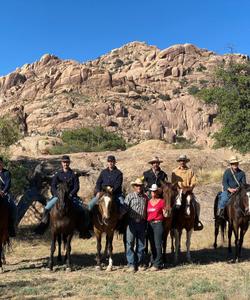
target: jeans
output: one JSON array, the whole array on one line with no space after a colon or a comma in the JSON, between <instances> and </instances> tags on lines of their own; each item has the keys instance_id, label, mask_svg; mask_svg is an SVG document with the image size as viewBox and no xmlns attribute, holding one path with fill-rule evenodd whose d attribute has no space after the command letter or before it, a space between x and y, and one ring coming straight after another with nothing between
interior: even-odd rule
<instances>
[{"instance_id":1,"label":"jeans","mask_svg":"<svg viewBox=\"0 0 250 300\"><path fill-rule=\"evenodd\" d=\"M141 221L143 222L137 223L133 220L129 220L129 221L126 232L126 255L128 264L130 267L134 267L138 266L143 265L144 261L145 241L146 221Z\"/></svg>"},{"instance_id":2,"label":"jeans","mask_svg":"<svg viewBox=\"0 0 250 300\"><path fill-rule=\"evenodd\" d=\"M118 207L118 210L121 211L123 209L124 205L124 201L125 199L123 195L121 194L116 196L115 195L114 200L115 200ZM91 211L98 202L99 199L96 196L94 197L89 201L88 206L89 210Z\"/></svg>"},{"instance_id":3,"label":"jeans","mask_svg":"<svg viewBox=\"0 0 250 300\"><path fill-rule=\"evenodd\" d=\"M151 248L152 262L155 267L160 268L162 265L162 249L163 233L164 229L163 228L163 222L153 223L149 222L148 225L148 231L150 244Z\"/></svg>"},{"instance_id":4,"label":"jeans","mask_svg":"<svg viewBox=\"0 0 250 300\"><path fill-rule=\"evenodd\" d=\"M9 193L8 194L4 196L3 201L4 199L5 203L7 203L9 209L10 219L11 223L15 225L16 225L17 219L17 207L14 201L14 200L13 196Z\"/></svg>"},{"instance_id":5,"label":"jeans","mask_svg":"<svg viewBox=\"0 0 250 300\"><path fill-rule=\"evenodd\" d=\"M220 195L218 203L218 208L220 209L224 209L229 200L230 196L230 193L227 191L223 191Z\"/></svg>"},{"instance_id":6,"label":"jeans","mask_svg":"<svg viewBox=\"0 0 250 300\"><path fill-rule=\"evenodd\" d=\"M79 212L83 212L84 211L83 207L82 202L79 197L75 197L71 199L73 203L73 207ZM45 207L45 209L50 211L56 203L58 201L58 197L55 197L55 196L51 198L47 203Z\"/></svg>"}]
</instances>

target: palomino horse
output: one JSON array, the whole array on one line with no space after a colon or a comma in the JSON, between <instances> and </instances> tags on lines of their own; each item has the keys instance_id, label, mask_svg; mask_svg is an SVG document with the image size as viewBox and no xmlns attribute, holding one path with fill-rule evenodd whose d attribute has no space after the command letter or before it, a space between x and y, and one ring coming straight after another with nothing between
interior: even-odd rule
<instances>
[{"instance_id":1,"label":"palomino horse","mask_svg":"<svg viewBox=\"0 0 250 300\"><path fill-rule=\"evenodd\" d=\"M117 206L113 198L112 192L112 188L108 186L104 190L104 191L99 199L98 205L94 207L92 215L92 219L96 238L97 242L97 254L96 258L97 262L97 269L101 270L101 250L102 246L101 244L102 234L106 232L106 244L104 254L105 258L108 254L109 259L109 263L106 270L111 271L113 266L112 253L113 249L113 245L112 245L114 233L118 220L118 211Z\"/></svg>"},{"instance_id":2,"label":"palomino horse","mask_svg":"<svg viewBox=\"0 0 250 300\"><path fill-rule=\"evenodd\" d=\"M175 251L174 250L173 240L173 236L171 232L173 216L173 209L178 193L177 186L172 184L168 182L169 183L162 183L161 187L162 191L163 198L165 201L166 207L166 211L167 209L168 213L165 219L164 224L163 246L163 259L164 263L166 262L166 258L167 238L170 231L171 236L171 252Z\"/></svg>"},{"instance_id":3,"label":"palomino horse","mask_svg":"<svg viewBox=\"0 0 250 300\"><path fill-rule=\"evenodd\" d=\"M244 236L248 228L250 219L250 185L242 185L236 192L231 195L229 202L226 206L224 216L225 214L225 220L227 220L229 225L228 226L228 250L230 254L232 251L231 244L231 240L232 232L234 232L235 240L235 261L238 261L241 256L242 244L243 244Z\"/></svg>"},{"instance_id":4,"label":"palomino horse","mask_svg":"<svg viewBox=\"0 0 250 300\"><path fill-rule=\"evenodd\" d=\"M3 271L3 267L2 264L5 263L5 259L4 252L5 246L9 245L10 241L9 239L8 226L9 211L7 205L5 201L4 202L1 196L0 201L0 273L4 272Z\"/></svg>"},{"instance_id":5,"label":"palomino horse","mask_svg":"<svg viewBox=\"0 0 250 300\"><path fill-rule=\"evenodd\" d=\"M71 272L71 259L70 255L71 251L71 241L75 230L78 224L79 220L79 215L73 207L73 203L69 196L69 190L67 182L59 183L57 188L57 192L58 200L56 204L52 209L50 213L51 242L51 249L49 262L49 266L50 270L53 270L54 261L53 258L56 247L56 241L58 241L58 259L59 263L62 259L61 254L61 241L63 240L64 244L65 256L64 261L67 266L66 270Z\"/></svg>"},{"instance_id":6,"label":"palomino horse","mask_svg":"<svg viewBox=\"0 0 250 300\"><path fill-rule=\"evenodd\" d=\"M195 209L193 203L192 205L193 195L191 192L187 192L187 193L179 195L181 198L181 203L180 207L176 207L173 211L173 225L175 241L175 263L179 262L178 261L178 253L180 250L180 243L182 231L184 228L186 231L186 245L187 251L186 255L188 263L189 262L191 262L190 246L191 244L191 237L194 226L195 218Z\"/></svg>"}]
</instances>

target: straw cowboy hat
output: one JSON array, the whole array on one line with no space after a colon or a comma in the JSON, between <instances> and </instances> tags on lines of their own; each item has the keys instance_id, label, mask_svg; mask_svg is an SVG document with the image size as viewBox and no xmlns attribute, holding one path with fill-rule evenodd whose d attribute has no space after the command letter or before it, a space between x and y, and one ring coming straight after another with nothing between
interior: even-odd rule
<instances>
[{"instance_id":1,"label":"straw cowboy hat","mask_svg":"<svg viewBox=\"0 0 250 300\"><path fill-rule=\"evenodd\" d=\"M158 158L160 157L154 156L156 157L154 157L149 161L147 162L150 164L152 164L156 162L160 163L164 162Z\"/></svg>"},{"instance_id":2,"label":"straw cowboy hat","mask_svg":"<svg viewBox=\"0 0 250 300\"><path fill-rule=\"evenodd\" d=\"M148 189L151 191L158 191L158 187L157 184L152 184L151 188Z\"/></svg>"},{"instance_id":3,"label":"straw cowboy hat","mask_svg":"<svg viewBox=\"0 0 250 300\"><path fill-rule=\"evenodd\" d=\"M242 161L237 157L239 156L234 155L236 156L231 156L228 162L231 164L238 163Z\"/></svg>"},{"instance_id":4,"label":"straw cowboy hat","mask_svg":"<svg viewBox=\"0 0 250 300\"><path fill-rule=\"evenodd\" d=\"M137 178L136 180L131 182L131 184L132 186L137 185L144 185L144 184L141 178Z\"/></svg>"},{"instance_id":5,"label":"straw cowboy hat","mask_svg":"<svg viewBox=\"0 0 250 300\"><path fill-rule=\"evenodd\" d=\"M185 155L180 155L176 161L178 162L183 161L188 162L191 160Z\"/></svg>"}]
</instances>

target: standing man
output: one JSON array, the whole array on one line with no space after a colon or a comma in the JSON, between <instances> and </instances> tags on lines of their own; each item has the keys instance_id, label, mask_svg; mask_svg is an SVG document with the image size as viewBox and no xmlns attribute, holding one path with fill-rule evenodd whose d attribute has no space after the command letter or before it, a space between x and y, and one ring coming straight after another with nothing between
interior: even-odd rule
<instances>
[{"instance_id":1,"label":"standing man","mask_svg":"<svg viewBox=\"0 0 250 300\"><path fill-rule=\"evenodd\" d=\"M96 194L94 198L92 198L88 204L89 210L91 211L96 204L97 204L100 197L101 192L105 186L109 186L112 187L112 192L115 200L118 206L119 212L121 216L124 212L123 210L124 204L124 197L122 193L123 174L116 166L116 160L115 156L111 155L110 154L107 158L107 168L101 171L96 183L95 190Z\"/></svg>"},{"instance_id":2,"label":"standing man","mask_svg":"<svg viewBox=\"0 0 250 300\"><path fill-rule=\"evenodd\" d=\"M41 222L35 231L38 234L43 234L49 224L49 214L51 210L58 200L57 193L57 187L59 183L64 182L68 182L69 186L69 196L72 202L73 202L73 206L77 212L81 215L83 220L86 224L86 228L87 228L89 220L86 220L88 217L83 207L82 202L78 196L76 195L79 190L79 179L72 169L70 167L70 157L67 155L63 155L61 159L61 163L62 169L54 174L51 185L51 190L52 198L47 202ZM89 238L92 236L87 232L83 232L82 224L80 224L78 229L80 233L79 238Z\"/></svg>"},{"instance_id":3,"label":"standing man","mask_svg":"<svg viewBox=\"0 0 250 300\"><path fill-rule=\"evenodd\" d=\"M139 177L133 182L131 182L134 192L128 194L126 197L124 202L127 210L128 218L128 223L126 233L126 255L128 263L128 272L135 272L138 268L139 272L145 270L144 261L145 244L146 220L146 214L148 198L143 192L143 187L144 183Z\"/></svg>"},{"instance_id":4,"label":"standing man","mask_svg":"<svg viewBox=\"0 0 250 300\"><path fill-rule=\"evenodd\" d=\"M167 174L160 168L160 163L162 163L162 160L158 159L160 158L156 156L147 163L151 164L151 169L148 170L143 173L143 177L146 184L146 186L145 187L147 192L150 192L150 190L149 190L152 185L155 184L159 187L161 186L161 182L167 182L168 178Z\"/></svg>"},{"instance_id":5,"label":"standing man","mask_svg":"<svg viewBox=\"0 0 250 300\"><path fill-rule=\"evenodd\" d=\"M17 208L12 196L10 192L11 184L11 174L8 170L4 168L4 164L3 159L4 158L0 157L0 201L5 201L7 204L9 211L9 219L8 217L9 222L8 226L9 236L11 237L15 237L16 235L15 229L16 225L17 213Z\"/></svg>"},{"instance_id":6,"label":"standing man","mask_svg":"<svg viewBox=\"0 0 250 300\"><path fill-rule=\"evenodd\" d=\"M218 207L218 216L219 216L223 217L224 213L224 209L229 200L230 196L237 191L240 186L246 184L246 176L244 172L239 168L239 164L241 160L239 160L237 156L232 156L229 161L230 166L225 171L223 176L222 187L223 185L223 190L219 198Z\"/></svg>"},{"instance_id":7,"label":"standing man","mask_svg":"<svg viewBox=\"0 0 250 300\"><path fill-rule=\"evenodd\" d=\"M200 204L198 203L196 198L193 193L193 190L197 182L196 177L192 169L187 166L187 163L191 160L185 155L180 155L178 159L177 158L177 162L179 162L179 166L175 169L173 171L171 180L172 184L177 184L180 190L180 193L185 194L190 191L193 195L193 202L195 209L195 220L194 229L195 231L203 229L203 225L199 219L200 211Z\"/></svg>"}]
</instances>

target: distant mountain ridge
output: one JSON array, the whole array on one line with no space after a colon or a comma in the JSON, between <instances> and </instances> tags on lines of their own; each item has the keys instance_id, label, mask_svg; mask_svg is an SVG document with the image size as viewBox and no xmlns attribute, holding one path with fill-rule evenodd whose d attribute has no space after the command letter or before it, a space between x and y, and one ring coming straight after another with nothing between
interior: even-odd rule
<instances>
[{"instance_id":1,"label":"distant mountain ridge","mask_svg":"<svg viewBox=\"0 0 250 300\"><path fill-rule=\"evenodd\" d=\"M248 56L239 54L219 55L205 49L201 49L191 44L177 45L161 50L154 46L150 46L141 42L132 42L110 52L94 60L83 63L79 63L73 60L62 60L55 56L50 54L43 55L40 60L31 64L26 64L6 76L0 77L0 104L2 116L9 113L18 118L18 122L25 123L28 135L35 135L44 134L55 135L60 134L61 130L100 125L111 131L117 132L131 143L153 138L174 142L177 134L198 144L210 146L213 141L208 137L219 128L219 124L214 122L218 110L213 106L206 105L190 95L190 87L198 88L210 85L211 71L221 62L228 62L232 59L238 62L248 60Z\"/></svg>"}]
</instances>

